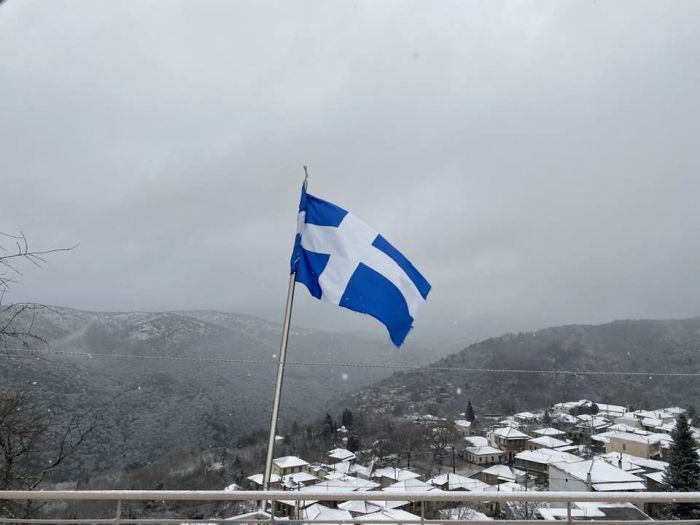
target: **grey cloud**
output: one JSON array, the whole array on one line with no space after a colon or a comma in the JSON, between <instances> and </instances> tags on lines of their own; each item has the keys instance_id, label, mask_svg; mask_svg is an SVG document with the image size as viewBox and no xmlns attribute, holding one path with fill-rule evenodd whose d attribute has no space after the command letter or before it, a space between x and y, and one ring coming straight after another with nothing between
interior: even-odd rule
<instances>
[{"instance_id":1,"label":"grey cloud","mask_svg":"<svg viewBox=\"0 0 700 525\"><path fill-rule=\"evenodd\" d=\"M38 247L82 243L74 253L54 257L43 271L29 269L11 298L98 309L176 309L212 307L280 318L303 163L311 165L311 191L347 207L386 235L411 258L435 285L427 307L418 316L414 338L432 342L557 323L602 321L614 318L689 316L700 313L698 195L700 188L697 153L700 59L699 5L691 2L184 2L10 2L0 7L0 137L3 179L0 230L24 230ZM308 326L382 333L372 321L316 303L300 290L295 320Z\"/></svg>"}]
</instances>

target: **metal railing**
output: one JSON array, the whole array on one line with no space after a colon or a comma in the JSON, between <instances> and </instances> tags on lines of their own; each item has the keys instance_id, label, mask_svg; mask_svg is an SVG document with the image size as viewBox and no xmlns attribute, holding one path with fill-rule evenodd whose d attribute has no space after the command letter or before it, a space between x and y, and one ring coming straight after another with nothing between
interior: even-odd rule
<instances>
[{"instance_id":1,"label":"metal railing","mask_svg":"<svg viewBox=\"0 0 700 525\"><path fill-rule=\"evenodd\" d=\"M481 503L534 502L563 503L566 510L566 522L570 523L593 520L572 516L572 504L580 502L615 503L630 503L638 505L645 503L675 504L680 503L700 503L700 492L538 492L530 491L514 492L446 491L438 490L413 492L357 491L251 491L154 491L120 490L68 491L0 491L0 501L102 501L115 503L115 515L111 518L82 518L66 519L44 518L13 518L0 516L0 524L53 524L58 525L79 524L110 524L114 525L206 523L229 524L274 524L279 521L289 525L312 524L353 524L370 523L360 516L347 520L290 519L275 515L245 519L208 518L204 519L175 518L124 518L122 514L122 503L138 501L223 502L266 501L271 502L291 501L300 503L312 501L327 502L354 501L397 501L477 504ZM383 518L372 520L372 524L419 525L443 524L458 525L494 525L493 521L473 520L425 519L425 505L421 505L421 515L414 520ZM613 520L595 519L597 525L648 525L649 520ZM655 520L658 524L700 525L700 520ZM505 525L531 525L542 520L497 520Z\"/></svg>"}]
</instances>

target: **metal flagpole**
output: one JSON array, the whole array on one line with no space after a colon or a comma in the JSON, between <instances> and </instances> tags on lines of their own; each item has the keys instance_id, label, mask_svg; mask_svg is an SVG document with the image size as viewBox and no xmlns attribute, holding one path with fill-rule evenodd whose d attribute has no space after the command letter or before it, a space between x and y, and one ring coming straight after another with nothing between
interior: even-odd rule
<instances>
[{"instance_id":1,"label":"metal flagpole","mask_svg":"<svg viewBox=\"0 0 700 525\"><path fill-rule=\"evenodd\" d=\"M276 380L270 426L265 468L263 480L263 490L269 490L276 433L277 422L278 418L285 365L289 332L295 287L295 272L291 272L289 280L287 298L284 316L281 341ZM304 166L305 177L303 185L305 190L308 183L308 175L307 166Z\"/></svg>"}]
</instances>

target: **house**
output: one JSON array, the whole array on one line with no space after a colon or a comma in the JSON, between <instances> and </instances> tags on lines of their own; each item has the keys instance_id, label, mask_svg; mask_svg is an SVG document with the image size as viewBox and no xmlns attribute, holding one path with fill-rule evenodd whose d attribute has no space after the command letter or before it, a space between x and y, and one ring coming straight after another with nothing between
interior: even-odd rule
<instances>
[{"instance_id":1,"label":"house","mask_svg":"<svg viewBox=\"0 0 700 525\"><path fill-rule=\"evenodd\" d=\"M552 411L555 414L570 414L571 410L575 409L586 408L592 406L593 402L589 400L583 400L568 402L558 403L553 406Z\"/></svg>"},{"instance_id":2,"label":"house","mask_svg":"<svg viewBox=\"0 0 700 525\"><path fill-rule=\"evenodd\" d=\"M296 473L282 476L281 483L282 487L286 489L297 489L303 486L311 485L320 482L319 478L307 472L298 472Z\"/></svg>"},{"instance_id":3,"label":"house","mask_svg":"<svg viewBox=\"0 0 700 525\"><path fill-rule=\"evenodd\" d=\"M511 427L502 427L492 430L489 434L489 440L492 447L503 450L504 460L508 461L512 461L515 455L527 448L527 442L531 437Z\"/></svg>"},{"instance_id":4,"label":"house","mask_svg":"<svg viewBox=\"0 0 700 525\"><path fill-rule=\"evenodd\" d=\"M514 420L520 423L533 423L538 420L538 416L534 413L525 411L526 412L521 412L513 416Z\"/></svg>"},{"instance_id":5,"label":"house","mask_svg":"<svg viewBox=\"0 0 700 525\"><path fill-rule=\"evenodd\" d=\"M645 491L645 485L643 479L627 472L600 459L594 459L568 463L564 462L557 462L549 465L549 487L551 491L593 491L597 492L616 491Z\"/></svg>"},{"instance_id":6,"label":"house","mask_svg":"<svg viewBox=\"0 0 700 525\"><path fill-rule=\"evenodd\" d=\"M333 508L316 503L305 508L300 509L298 515L299 520L320 521L349 520L353 518L350 512L346 510L337 508Z\"/></svg>"},{"instance_id":7,"label":"house","mask_svg":"<svg viewBox=\"0 0 700 525\"><path fill-rule=\"evenodd\" d=\"M598 520L615 521L636 521L651 520L649 516L630 503L610 503L588 502L574 502L570 511L572 520L577 521L594 521ZM540 519L548 521L568 521L568 512L566 507L543 507L535 510Z\"/></svg>"},{"instance_id":8,"label":"house","mask_svg":"<svg viewBox=\"0 0 700 525\"><path fill-rule=\"evenodd\" d=\"M494 447L488 446L468 447L465 450L465 454L466 458L470 463L486 465L490 464L499 463L503 457L503 452L499 449Z\"/></svg>"},{"instance_id":9,"label":"house","mask_svg":"<svg viewBox=\"0 0 700 525\"><path fill-rule=\"evenodd\" d=\"M552 449L539 449L520 452L515 457L515 467L525 471L529 474L535 476L536 482L541 484L548 483L549 475L549 465L558 462L576 462L581 461L581 458L572 454Z\"/></svg>"},{"instance_id":10,"label":"house","mask_svg":"<svg viewBox=\"0 0 700 525\"><path fill-rule=\"evenodd\" d=\"M489 442L487 438L480 436L471 436L463 438L467 444L467 446L474 447L487 446Z\"/></svg>"},{"instance_id":11,"label":"house","mask_svg":"<svg viewBox=\"0 0 700 525\"><path fill-rule=\"evenodd\" d=\"M568 435L574 439L582 439L603 432L611 425L611 422L605 418L592 416L586 414L578 416L579 422L575 427L568 432Z\"/></svg>"},{"instance_id":12,"label":"house","mask_svg":"<svg viewBox=\"0 0 700 525\"><path fill-rule=\"evenodd\" d=\"M339 504L337 508L350 512L353 517L361 515L371 514L382 510L384 508L376 502L371 501L351 500Z\"/></svg>"},{"instance_id":13,"label":"house","mask_svg":"<svg viewBox=\"0 0 700 525\"><path fill-rule=\"evenodd\" d=\"M628 454L616 452L612 452L599 457L607 462L624 470L629 473L642 476L648 473L659 472L663 473L668 466L667 462L639 457Z\"/></svg>"},{"instance_id":14,"label":"house","mask_svg":"<svg viewBox=\"0 0 700 525\"><path fill-rule=\"evenodd\" d=\"M329 459L328 463L332 465L339 462L349 462L353 461L357 458L354 453L346 449L342 448L337 448L328 452L327 455Z\"/></svg>"},{"instance_id":15,"label":"house","mask_svg":"<svg viewBox=\"0 0 700 525\"><path fill-rule=\"evenodd\" d=\"M546 436L558 438L564 437L567 433L563 431L552 427L543 428L534 430L533 433L539 436Z\"/></svg>"},{"instance_id":16,"label":"house","mask_svg":"<svg viewBox=\"0 0 700 525\"><path fill-rule=\"evenodd\" d=\"M611 419L624 416L627 412L626 407L616 405L597 403L598 409L598 415Z\"/></svg>"},{"instance_id":17,"label":"house","mask_svg":"<svg viewBox=\"0 0 700 525\"><path fill-rule=\"evenodd\" d=\"M390 523L397 525L402 525L406 523L412 524L420 520L420 516L400 509L386 509L370 514L368 514L355 518L356 522L361 523L369 522Z\"/></svg>"},{"instance_id":18,"label":"house","mask_svg":"<svg viewBox=\"0 0 700 525\"><path fill-rule=\"evenodd\" d=\"M258 489L263 487L263 482L264 474L256 474L250 476L247 478L251 483L254 487L254 489ZM270 487L275 489L279 488L281 480L280 476L275 474L271 474L270 481Z\"/></svg>"},{"instance_id":19,"label":"house","mask_svg":"<svg viewBox=\"0 0 700 525\"><path fill-rule=\"evenodd\" d=\"M647 436L630 433L618 432L608 436L608 441L605 446L605 453L615 452L628 454L642 458L648 459L661 458L660 440L656 439L651 439Z\"/></svg>"},{"instance_id":20,"label":"house","mask_svg":"<svg viewBox=\"0 0 700 525\"><path fill-rule=\"evenodd\" d=\"M296 456L285 456L273 459L272 468L272 473L281 476L300 472L306 468L309 464L308 462Z\"/></svg>"},{"instance_id":21,"label":"house","mask_svg":"<svg viewBox=\"0 0 700 525\"><path fill-rule=\"evenodd\" d=\"M454 421L455 427L457 430L467 436L471 434L472 423L466 420L459 419Z\"/></svg>"},{"instance_id":22,"label":"house","mask_svg":"<svg viewBox=\"0 0 700 525\"><path fill-rule=\"evenodd\" d=\"M381 487L387 487L397 482L404 481L411 479L419 478L420 475L412 471L395 467L384 467L376 469L372 474L370 478L374 479L380 483Z\"/></svg>"},{"instance_id":23,"label":"house","mask_svg":"<svg viewBox=\"0 0 700 525\"><path fill-rule=\"evenodd\" d=\"M497 485L508 482L520 482L525 480L526 472L518 469L512 469L506 465L495 465L480 472L481 481L490 485Z\"/></svg>"},{"instance_id":24,"label":"house","mask_svg":"<svg viewBox=\"0 0 700 525\"><path fill-rule=\"evenodd\" d=\"M527 448L530 450L535 450L541 448L546 448L553 449L568 446L573 443L569 440L562 440L549 436L542 436L528 440Z\"/></svg>"},{"instance_id":25,"label":"house","mask_svg":"<svg viewBox=\"0 0 700 525\"><path fill-rule=\"evenodd\" d=\"M446 474L440 474L430 479L426 482L441 490L456 491L481 491L490 486L479 480L457 474L447 472Z\"/></svg>"}]
</instances>

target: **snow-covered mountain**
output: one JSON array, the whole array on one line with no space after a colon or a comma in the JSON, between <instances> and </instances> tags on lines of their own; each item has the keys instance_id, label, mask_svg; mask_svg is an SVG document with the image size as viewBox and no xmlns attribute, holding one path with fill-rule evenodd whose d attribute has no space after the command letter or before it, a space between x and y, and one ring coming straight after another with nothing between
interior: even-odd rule
<instances>
[{"instance_id":1,"label":"snow-covered mountain","mask_svg":"<svg viewBox=\"0 0 700 525\"><path fill-rule=\"evenodd\" d=\"M171 454L234 445L237 438L268 426L280 332L280 326L251 316L212 311L143 313L89 312L57 307L38 311L32 331L48 341L48 347L37 346L31 358L0 358L0 378L3 389L23 384L35 391L37 401L59 414L93 413L98 425L69 470L72 477L140 464ZM282 421L304 420L338 404L350 393L391 374L391 369L327 366L332 363L395 364L424 364L436 356L416 347L396 351L387 341L294 328L291 336L283 396Z\"/></svg>"}]
</instances>

